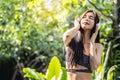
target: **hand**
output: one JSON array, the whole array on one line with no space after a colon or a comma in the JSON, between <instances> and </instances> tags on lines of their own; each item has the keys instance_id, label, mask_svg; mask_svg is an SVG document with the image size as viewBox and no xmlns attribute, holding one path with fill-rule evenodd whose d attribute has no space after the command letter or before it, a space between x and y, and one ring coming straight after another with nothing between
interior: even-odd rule
<instances>
[{"instance_id":1,"label":"hand","mask_svg":"<svg viewBox=\"0 0 120 80\"><path fill-rule=\"evenodd\" d=\"M99 28L97 25L96 30L93 34L90 40L90 42L95 43L96 38L98 34Z\"/></svg>"},{"instance_id":2,"label":"hand","mask_svg":"<svg viewBox=\"0 0 120 80\"><path fill-rule=\"evenodd\" d=\"M93 34L90 40L90 52L91 56L95 55L93 54L97 52L95 52L96 50L96 48L95 41L98 34L99 28L97 25L96 30Z\"/></svg>"},{"instance_id":3,"label":"hand","mask_svg":"<svg viewBox=\"0 0 120 80\"><path fill-rule=\"evenodd\" d=\"M75 17L74 26L79 28L80 30L80 18L77 16Z\"/></svg>"}]
</instances>

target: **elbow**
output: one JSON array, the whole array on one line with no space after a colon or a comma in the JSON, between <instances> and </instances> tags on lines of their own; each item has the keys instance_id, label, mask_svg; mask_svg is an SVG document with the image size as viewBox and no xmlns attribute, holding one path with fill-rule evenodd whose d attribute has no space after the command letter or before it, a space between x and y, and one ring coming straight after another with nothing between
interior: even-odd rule
<instances>
[{"instance_id":1,"label":"elbow","mask_svg":"<svg viewBox=\"0 0 120 80\"><path fill-rule=\"evenodd\" d=\"M62 39L65 44L67 40L67 35L65 34L64 33Z\"/></svg>"},{"instance_id":2,"label":"elbow","mask_svg":"<svg viewBox=\"0 0 120 80\"><path fill-rule=\"evenodd\" d=\"M64 33L62 38L65 45L68 46L68 45L70 41L70 36L66 34L65 35Z\"/></svg>"},{"instance_id":3,"label":"elbow","mask_svg":"<svg viewBox=\"0 0 120 80\"><path fill-rule=\"evenodd\" d=\"M99 66L95 65L90 68L94 71L98 69L98 67Z\"/></svg>"},{"instance_id":4,"label":"elbow","mask_svg":"<svg viewBox=\"0 0 120 80\"><path fill-rule=\"evenodd\" d=\"M62 38L65 43L66 38L66 34L64 33L62 37Z\"/></svg>"},{"instance_id":5,"label":"elbow","mask_svg":"<svg viewBox=\"0 0 120 80\"><path fill-rule=\"evenodd\" d=\"M98 68L100 66L100 62L98 62L97 64Z\"/></svg>"},{"instance_id":6,"label":"elbow","mask_svg":"<svg viewBox=\"0 0 120 80\"><path fill-rule=\"evenodd\" d=\"M100 65L100 62L96 62L96 63L92 65L91 69L94 71L97 70Z\"/></svg>"},{"instance_id":7,"label":"elbow","mask_svg":"<svg viewBox=\"0 0 120 80\"><path fill-rule=\"evenodd\" d=\"M96 62L95 69L96 71L100 65L100 62L98 62L97 64Z\"/></svg>"},{"instance_id":8,"label":"elbow","mask_svg":"<svg viewBox=\"0 0 120 80\"><path fill-rule=\"evenodd\" d=\"M94 67L95 70L97 70L100 64L98 62Z\"/></svg>"}]
</instances>

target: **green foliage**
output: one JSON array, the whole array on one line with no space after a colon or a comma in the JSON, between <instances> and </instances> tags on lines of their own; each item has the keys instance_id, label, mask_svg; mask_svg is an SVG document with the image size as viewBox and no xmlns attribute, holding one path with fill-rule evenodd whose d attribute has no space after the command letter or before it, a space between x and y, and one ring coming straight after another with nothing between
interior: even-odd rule
<instances>
[{"instance_id":1,"label":"green foliage","mask_svg":"<svg viewBox=\"0 0 120 80\"><path fill-rule=\"evenodd\" d=\"M30 79L31 80L67 80L66 70L63 66L62 68L58 58L55 56L51 59L51 60L48 67L46 74L38 73L40 72L35 71L35 69L25 68L23 68L23 72L25 73L24 77L26 77Z\"/></svg>"},{"instance_id":2,"label":"green foliage","mask_svg":"<svg viewBox=\"0 0 120 80\"><path fill-rule=\"evenodd\" d=\"M45 80L45 78L46 78L44 74L37 72L35 69L25 68L23 70L24 74L25 73L24 77L26 77L30 79L31 80Z\"/></svg>"},{"instance_id":3,"label":"green foliage","mask_svg":"<svg viewBox=\"0 0 120 80\"><path fill-rule=\"evenodd\" d=\"M57 8L54 5L54 9L50 11L49 12L47 7L46 9L47 4L44 3L44 1L37 0L23 1L16 0L12 1L2 1L2 2L0 6L1 19L0 24L0 44L1 52L0 50L1 59L5 57L14 57L16 60L22 62L20 63L24 63L24 61L26 58L25 56L28 56L34 55L38 56L41 62L45 61L43 62L46 64L40 64L43 65L47 64L47 60L49 61L51 57L58 54L58 53L62 53L62 48L61 50L62 44L62 43L61 35L63 31L61 29L63 25L58 25L60 24L62 19L57 19L58 13L58 12L60 13L60 8L61 6L58 7L59 9L55 9ZM58 55L61 57L62 55L63 54ZM41 8L42 8L42 10L38 10ZM53 54L48 54L51 53ZM36 58L35 61L37 60ZM55 0L54 2L56 2ZM28 62L30 62L29 60ZM30 57L28 58L29 59Z\"/></svg>"},{"instance_id":4,"label":"green foliage","mask_svg":"<svg viewBox=\"0 0 120 80\"><path fill-rule=\"evenodd\" d=\"M67 76L66 69L65 67L61 67L62 71L62 75L60 80L67 80Z\"/></svg>"},{"instance_id":5,"label":"green foliage","mask_svg":"<svg viewBox=\"0 0 120 80\"><path fill-rule=\"evenodd\" d=\"M2 0L0 3L0 58L1 62L3 60L7 62L8 59L12 57L16 60L17 64L23 64L24 67L28 67L34 68L40 71L40 70L44 70L51 58L53 56L57 55L60 59L62 65L65 65L64 56L65 53L62 40L62 36L63 34L68 28L73 27L73 22L76 15L80 16L82 13L88 9L92 9L96 11L100 17L100 37L101 37L100 41L104 46L104 51L102 57L101 65L100 66L95 74L93 74L94 78L95 78L101 74L101 70L103 69L103 66L107 48L108 48L107 44L108 44L107 40L109 35L113 32L114 28L113 23L114 14L113 13L114 5L113 1L109 0L50 0L51 1L45 0ZM119 40L119 38L115 37L112 47L107 67L105 71L104 70L105 74L104 78L107 79L107 74L111 66L115 65L120 66L120 50L116 50L119 45L119 43L115 43L114 41ZM119 76L120 72L118 68L117 70L115 70L114 75L113 75L115 79L119 79L120 75ZM35 70L30 69L28 72L35 72ZM62 72L65 74L65 70L62 66ZM58 79L59 74L60 73L56 74L56 75ZM62 75L63 80L64 80L65 76L67 76ZM41 74L36 73L36 75L40 75ZM94 4L92 4L88 1L90 1ZM34 78L36 79L40 78L40 76L38 78ZM57 72L51 74L53 74L53 75ZM51 78L50 75L49 78ZM19 72L21 71L20 69Z\"/></svg>"},{"instance_id":6,"label":"green foliage","mask_svg":"<svg viewBox=\"0 0 120 80\"><path fill-rule=\"evenodd\" d=\"M46 76L48 80L52 80L53 77L55 80L58 80L60 74L61 66L61 65L58 59L56 58L58 57L53 57L53 58L50 63L47 71Z\"/></svg>"},{"instance_id":7,"label":"green foliage","mask_svg":"<svg viewBox=\"0 0 120 80\"><path fill-rule=\"evenodd\" d=\"M107 76L107 80L113 80L114 74L114 72L117 67L117 65L115 65L111 67L108 72Z\"/></svg>"},{"instance_id":8,"label":"green foliage","mask_svg":"<svg viewBox=\"0 0 120 80\"><path fill-rule=\"evenodd\" d=\"M82 3L83 8L86 4L86 1L88 0L83 0Z\"/></svg>"}]
</instances>

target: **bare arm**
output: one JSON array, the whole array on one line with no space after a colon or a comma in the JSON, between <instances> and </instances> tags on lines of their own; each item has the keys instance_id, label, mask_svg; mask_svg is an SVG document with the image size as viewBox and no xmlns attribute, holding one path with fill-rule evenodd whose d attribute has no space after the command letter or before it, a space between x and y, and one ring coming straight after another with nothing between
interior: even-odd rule
<instances>
[{"instance_id":1,"label":"bare arm","mask_svg":"<svg viewBox=\"0 0 120 80\"><path fill-rule=\"evenodd\" d=\"M76 26L66 31L63 35L63 39L65 46L69 46L68 45L73 37L75 36L80 28L80 26L78 18L76 17L74 22L74 26Z\"/></svg>"},{"instance_id":2,"label":"bare arm","mask_svg":"<svg viewBox=\"0 0 120 80\"><path fill-rule=\"evenodd\" d=\"M99 67L100 63L103 50L103 46L101 44L97 43L95 43L95 40L98 33L99 28L97 27L95 32L92 36L90 42L90 61L92 70L95 70Z\"/></svg>"},{"instance_id":3,"label":"bare arm","mask_svg":"<svg viewBox=\"0 0 120 80\"><path fill-rule=\"evenodd\" d=\"M96 70L99 66L101 61L101 58L103 50L103 46L102 45L97 43L93 43L92 46L94 47L91 47L90 54L90 61L92 70Z\"/></svg>"}]
</instances>

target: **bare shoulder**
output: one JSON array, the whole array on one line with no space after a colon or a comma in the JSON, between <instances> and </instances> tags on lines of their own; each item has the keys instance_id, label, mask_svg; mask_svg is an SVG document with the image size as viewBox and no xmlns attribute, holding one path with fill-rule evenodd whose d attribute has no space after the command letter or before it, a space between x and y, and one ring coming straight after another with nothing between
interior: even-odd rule
<instances>
[{"instance_id":1,"label":"bare shoulder","mask_svg":"<svg viewBox=\"0 0 120 80\"><path fill-rule=\"evenodd\" d=\"M99 49L102 49L103 51L103 45L99 43L96 43L96 47Z\"/></svg>"}]
</instances>

